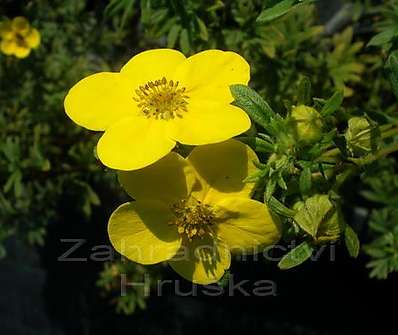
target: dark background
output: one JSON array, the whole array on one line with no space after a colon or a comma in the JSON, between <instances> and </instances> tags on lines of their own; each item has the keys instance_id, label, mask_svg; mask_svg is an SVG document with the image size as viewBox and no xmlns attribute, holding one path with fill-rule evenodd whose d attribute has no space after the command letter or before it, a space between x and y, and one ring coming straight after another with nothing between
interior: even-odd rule
<instances>
[{"instance_id":1,"label":"dark background","mask_svg":"<svg viewBox=\"0 0 398 335\"><path fill-rule=\"evenodd\" d=\"M149 299L147 309L143 311L137 310L133 316L116 315L108 300L100 297L95 283L98 271L102 268L102 262L60 262L56 259L69 249L72 244L59 241L60 239L73 238L85 239L86 243L74 253L73 257L89 257L93 246L109 243L103 218L110 214L99 209L90 222L79 222L79 217L68 207L58 209L64 212L64 220L50 225L45 247L37 251L25 246L16 240L8 241L9 257L0 264L0 334L175 334L213 332L236 332L244 334L367 334L394 329L396 310L394 305L398 298L396 274L383 281L368 278L368 271L365 267L366 259L353 260L349 259L342 245L335 245L335 260L330 260L329 249L323 253L318 261L307 262L298 268L287 271L278 270L275 263L266 264L262 261L233 262L232 271L235 284L241 280L250 280L243 287L251 294L256 280L272 280L276 286L276 296L245 296L237 290L230 297L227 288L224 295L216 297L205 296L199 286L197 296L192 295L192 284L179 278L171 269L166 270L163 280L172 279L180 280L179 290L190 295L186 297L177 296L172 284L164 285L163 295L159 298L154 291Z\"/></svg>"}]
</instances>

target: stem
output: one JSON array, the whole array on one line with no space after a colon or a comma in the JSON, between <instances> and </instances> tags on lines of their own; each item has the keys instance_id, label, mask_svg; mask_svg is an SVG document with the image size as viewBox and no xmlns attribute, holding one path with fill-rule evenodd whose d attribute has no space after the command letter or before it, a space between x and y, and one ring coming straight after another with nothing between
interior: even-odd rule
<instances>
[{"instance_id":1,"label":"stem","mask_svg":"<svg viewBox=\"0 0 398 335\"><path fill-rule=\"evenodd\" d=\"M335 148L328 150L322 154L322 155L318 157L317 161L323 161L324 157L328 162L332 156L336 156L336 155L340 154L340 149L338 148Z\"/></svg>"},{"instance_id":2,"label":"stem","mask_svg":"<svg viewBox=\"0 0 398 335\"><path fill-rule=\"evenodd\" d=\"M398 151L398 142L396 142L389 145L387 146L377 152L373 154L368 155L362 158L351 158L350 161L351 161L358 165L365 165L371 163L376 160L384 157L396 151Z\"/></svg>"},{"instance_id":3,"label":"stem","mask_svg":"<svg viewBox=\"0 0 398 335\"><path fill-rule=\"evenodd\" d=\"M394 127L396 128L393 128L381 133L381 137L382 139L386 138L391 137L398 134L398 127Z\"/></svg>"},{"instance_id":4,"label":"stem","mask_svg":"<svg viewBox=\"0 0 398 335\"><path fill-rule=\"evenodd\" d=\"M398 135L398 126L389 125L385 125L380 127L381 133L380 137L381 139L385 139L393 136ZM332 156L336 156L340 154L340 152L339 148L334 148L324 152L321 156L318 157L316 161L321 162L328 162L335 161L335 157Z\"/></svg>"}]
</instances>

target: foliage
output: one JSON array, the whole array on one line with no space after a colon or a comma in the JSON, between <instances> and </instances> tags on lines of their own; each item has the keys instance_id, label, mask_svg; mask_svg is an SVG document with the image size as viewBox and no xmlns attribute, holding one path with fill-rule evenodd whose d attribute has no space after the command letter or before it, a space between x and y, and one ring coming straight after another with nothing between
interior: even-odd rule
<instances>
[{"instance_id":1,"label":"foliage","mask_svg":"<svg viewBox=\"0 0 398 335\"><path fill-rule=\"evenodd\" d=\"M377 164L368 175L364 176L364 180L368 187L362 193L365 198L382 206L372 210L369 219L369 228L372 235L372 239L365 247L365 251L372 259L367 265L371 269L370 276L382 279L387 278L388 274L398 271L398 206L398 173L395 160L386 160Z\"/></svg>"},{"instance_id":2,"label":"foliage","mask_svg":"<svg viewBox=\"0 0 398 335\"><path fill-rule=\"evenodd\" d=\"M124 260L114 261L111 263L105 263L104 269L101 273L97 282L97 286L103 290L103 296L110 300L111 303L115 305L116 313L128 314L134 313L137 308L142 309L146 309L146 299L149 295L150 289L156 284L156 280L159 276L158 271L155 269L148 270L147 267ZM125 294L121 294L121 286L125 284Z\"/></svg>"},{"instance_id":3,"label":"foliage","mask_svg":"<svg viewBox=\"0 0 398 335\"><path fill-rule=\"evenodd\" d=\"M97 68L106 68L110 67L99 56L107 50L112 53L109 43L113 33L105 31L103 35L96 25L95 12L87 12L82 1L70 1L67 6L61 0L52 4L46 1L35 1L23 9L26 16L31 17L43 36L42 47L23 62L3 56L0 59L1 87L0 98L2 102L0 120L2 128L1 137L0 179L3 186L0 193L1 203L1 236L16 234L33 242L43 243L43 236L46 224L57 218L57 205L65 194L75 194L76 208L80 208L82 213L89 217L93 206L99 205L100 200L91 186L94 181L104 179L103 175L92 154L94 140L84 131L75 129L68 124L63 113L63 98L68 87L79 79L83 73L87 73ZM58 19L64 22L62 28L53 23ZM77 26L75 21L79 16L83 22ZM92 52L97 49L97 55ZM80 138L87 141L76 140Z\"/></svg>"}]
</instances>

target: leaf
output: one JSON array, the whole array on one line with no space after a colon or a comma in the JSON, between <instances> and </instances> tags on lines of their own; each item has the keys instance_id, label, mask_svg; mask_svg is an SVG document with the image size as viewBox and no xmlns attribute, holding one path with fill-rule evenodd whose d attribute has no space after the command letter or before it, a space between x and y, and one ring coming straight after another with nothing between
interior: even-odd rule
<instances>
[{"instance_id":1,"label":"leaf","mask_svg":"<svg viewBox=\"0 0 398 335\"><path fill-rule=\"evenodd\" d=\"M266 189L264 197L267 200L265 201L269 201L269 200L273 194L276 188L276 182L275 178L272 178L268 180L266 187Z\"/></svg>"},{"instance_id":2,"label":"leaf","mask_svg":"<svg viewBox=\"0 0 398 335\"><path fill-rule=\"evenodd\" d=\"M237 138L242 142L245 143L251 146L256 152L271 153L275 151L275 145L269 142L258 137L239 137L241 138Z\"/></svg>"},{"instance_id":3,"label":"leaf","mask_svg":"<svg viewBox=\"0 0 398 335\"><path fill-rule=\"evenodd\" d=\"M282 175L279 174L277 179L277 183L280 188L284 190L287 190L287 186L285 180L284 180Z\"/></svg>"},{"instance_id":4,"label":"leaf","mask_svg":"<svg viewBox=\"0 0 398 335\"><path fill-rule=\"evenodd\" d=\"M312 187L312 178L311 169L307 167L306 168L305 167L300 175L299 184L300 192L305 195L309 194L310 191Z\"/></svg>"},{"instance_id":5,"label":"leaf","mask_svg":"<svg viewBox=\"0 0 398 335\"><path fill-rule=\"evenodd\" d=\"M391 27L391 28L385 30L372 37L370 41L368 42L367 46L381 46L388 43L397 35L397 31L395 27Z\"/></svg>"},{"instance_id":6,"label":"leaf","mask_svg":"<svg viewBox=\"0 0 398 335\"><path fill-rule=\"evenodd\" d=\"M198 17L197 16L197 21L199 29L199 35L202 40L207 41L209 37L207 28L204 22Z\"/></svg>"},{"instance_id":7,"label":"leaf","mask_svg":"<svg viewBox=\"0 0 398 335\"><path fill-rule=\"evenodd\" d=\"M387 74L390 81L393 92L398 99L398 62L397 53L393 53L388 57L386 65L387 73Z\"/></svg>"},{"instance_id":8,"label":"leaf","mask_svg":"<svg viewBox=\"0 0 398 335\"><path fill-rule=\"evenodd\" d=\"M133 14L134 10L134 5L136 0L122 0L124 1L116 0L112 0L106 7L104 11L105 16L112 17L112 16L116 16L120 13L122 14L119 29L123 28L126 24L126 20Z\"/></svg>"},{"instance_id":9,"label":"leaf","mask_svg":"<svg viewBox=\"0 0 398 335\"><path fill-rule=\"evenodd\" d=\"M188 54L190 51L190 45L188 31L187 29L183 29L181 32L180 37L180 45L181 49L184 54Z\"/></svg>"},{"instance_id":10,"label":"leaf","mask_svg":"<svg viewBox=\"0 0 398 335\"><path fill-rule=\"evenodd\" d=\"M346 224L344 233L345 237L345 244L349 253L351 257L356 258L358 258L357 257L359 253L360 243L357 235L353 229L348 225L347 226Z\"/></svg>"},{"instance_id":11,"label":"leaf","mask_svg":"<svg viewBox=\"0 0 398 335\"><path fill-rule=\"evenodd\" d=\"M321 195L317 194L309 198L303 203L299 203L297 206L297 211L294 217L294 220L300 227L302 229L310 235L315 238L317 234L319 226L324 222L335 209L329 199L328 195Z\"/></svg>"},{"instance_id":12,"label":"leaf","mask_svg":"<svg viewBox=\"0 0 398 335\"><path fill-rule=\"evenodd\" d=\"M247 183L256 182L262 178L264 177L267 172L267 170L266 169L262 170L260 169L258 170L247 177L242 181L245 183Z\"/></svg>"},{"instance_id":13,"label":"leaf","mask_svg":"<svg viewBox=\"0 0 398 335\"><path fill-rule=\"evenodd\" d=\"M252 119L256 123L266 129L270 120L275 114L274 112L265 100L256 92L252 89L245 85L240 84L236 84L230 86L231 93L235 100L235 104L239 107L243 109Z\"/></svg>"},{"instance_id":14,"label":"leaf","mask_svg":"<svg viewBox=\"0 0 398 335\"><path fill-rule=\"evenodd\" d=\"M272 21L280 17L288 12L293 6L296 2L296 0L283 0L272 7L268 8L261 12L261 14L257 17L256 22L259 23L267 23Z\"/></svg>"},{"instance_id":15,"label":"leaf","mask_svg":"<svg viewBox=\"0 0 398 335\"><path fill-rule=\"evenodd\" d=\"M14 174L15 174L14 183L14 193L17 198L21 196L23 192L22 175L22 174L21 170L16 170Z\"/></svg>"},{"instance_id":16,"label":"leaf","mask_svg":"<svg viewBox=\"0 0 398 335\"><path fill-rule=\"evenodd\" d=\"M3 191L4 193L8 193L11 189L14 183L14 181L16 177L16 172L13 172L8 178L6 182L3 186Z\"/></svg>"},{"instance_id":17,"label":"leaf","mask_svg":"<svg viewBox=\"0 0 398 335\"><path fill-rule=\"evenodd\" d=\"M215 12L217 10L225 7L225 5L222 0L216 0L214 4L207 8L207 11L211 12Z\"/></svg>"},{"instance_id":18,"label":"leaf","mask_svg":"<svg viewBox=\"0 0 398 335\"><path fill-rule=\"evenodd\" d=\"M314 249L312 245L311 245L306 241L304 241L298 246L284 255L278 264L278 267L283 270L289 269L297 266L301 264L309 258L310 258Z\"/></svg>"},{"instance_id":19,"label":"leaf","mask_svg":"<svg viewBox=\"0 0 398 335\"><path fill-rule=\"evenodd\" d=\"M338 90L340 91L337 91L327 100L320 113L323 116L327 116L331 115L339 109L343 101L344 97L343 90Z\"/></svg>"},{"instance_id":20,"label":"leaf","mask_svg":"<svg viewBox=\"0 0 398 335\"><path fill-rule=\"evenodd\" d=\"M173 25L170 30L168 34L167 41L167 46L168 48L172 48L175 46L179 33L181 29L181 26L177 25Z\"/></svg>"},{"instance_id":21,"label":"leaf","mask_svg":"<svg viewBox=\"0 0 398 335\"><path fill-rule=\"evenodd\" d=\"M298 91L297 104L300 105L307 105L311 103L311 84L310 80L306 77L303 77L300 82L298 86Z\"/></svg>"},{"instance_id":22,"label":"leaf","mask_svg":"<svg viewBox=\"0 0 398 335\"><path fill-rule=\"evenodd\" d=\"M291 217L290 218L294 217L295 213L296 213L294 210L290 209L283 204L278 200L275 197L271 196L268 201L267 203L271 210L277 214L287 217Z\"/></svg>"},{"instance_id":23,"label":"leaf","mask_svg":"<svg viewBox=\"0 0 398 335\"><path fill-rule=\"evenodd\" d=\"M97 206L101 204L101 202L97 194L91 187L92 186L87 185L87 187L88 197L91 204Z\"/></svg>"}]
</instances>

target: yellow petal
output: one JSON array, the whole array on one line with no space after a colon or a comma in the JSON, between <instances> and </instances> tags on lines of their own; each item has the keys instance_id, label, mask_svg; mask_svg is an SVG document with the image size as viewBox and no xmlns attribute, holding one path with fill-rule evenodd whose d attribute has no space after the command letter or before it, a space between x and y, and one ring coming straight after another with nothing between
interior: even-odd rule
<instances>
[{"instance_id":1,"label":"yellow petal","mask_svg":"<svg viewBox=\"0 0 398 335\"><path fill-rule=\"evenodd\" d=\"M196 180L196 175L191 165L182 157L178 153L171 152L165 157L153 164L143 169L132 171L120 171L118 174L120 183L130 196L137 200L146 199L157 199L169 204L185 198L189 195Z\"/></svg>"},{"instance_id":2,"label":"yellow petal","mask_svg":"<svg viewBox=\"0 0 398 335\"><path fill-rule=\"evenodd\" d=\"M218 201L219 197L223 198L226 195L231 196L250 197L254 187L253 183L244 183L243 180L257 170L253 162L258 162L258 159L254 151L248 146L236 140L229 140L221 143L196 147L189 156L188 159L196 171L203 187L200 198L206 202Z\"/></svg>"},{"instance_id":3,"label":"yellow petal","mask_svg":"<svg viewBox=\"0 0 398 335\"><path fill-rule=\"evenodd\" d=\"M262 252L265 247L275 244L280 238L280 232L279 223L273 219L266 205L258 201L245 198L231 197L227 197L213 205L214 214L217 219L216 232L218 238L225 242L231 251L243 253L255 253Z\"/></svg>"},{"instance_id":4,"label":"yellow petal","mask_svg":"<svg viewBox=\"0 0 398 335\"><path fill-rule=\"evenodd\" d=\"M27 58L25 57L29 56L31 49L28 47L24 45L17 45L14 51L14 55L18 58Z\"/></svg>"},{"instance_id":5,"label":"yellow petal","mask_svg":"<svg viewBox=\"0 0 398 335\"><path fill-rule=\"evenodd\" d=\"M41 38L40 35L39 31L36 29L32 28L29 32L25 38L25 40L27 44L30 48L36 48L39 46Z\"/></svg>"},{"instance_id":6,"label":"yellow petal","mask_svg":"<svg viewBox=\"0 0 398 335\"><path fill-rule=\"evenodd\" d=\"M27 19L23 17L19 16L20 17L15 17L12 21L12 29L19 34L23 35L24 36L29 33L30 27L30 25Z\"/></svg>"},{"instance_id":7,"label":"yellow petal","mask_svg":"<svg viewBox=\"0 0 398 335\"><path fill-rule=\"evenodd\" d=\"M117 121L125 117L136 115L138 111L135 101L133 99L134 89L126 79L118 73L102 72L87 77L75 84L66 96L64 104L66 113L73 121L79 125L92 130L104 130Z\"/></svg>"},{"instance_id":8,"label":"yellow petal","mask_svg":"<svg viewBox=\"0 0 398 335\"><path fill-rule=\"evenodd\" d=\"M10 20L7 20L0 22L0 37L3 39L12 39L15 37L15 33L12 28L12 25Z\"/></svg>"},{"instance_id":9,"label":"yellow petal","mask_svg":"<svg viewBox=\"0 0 398 335\"><path fill-rule=\"evenodd\" d=\"M197 98L219 101L220 102L229 103L233 101L229 86L233 84L248 84L250 77L250 67L244 58L237 54L229 51L225 52L220 50L208 50L196 54L188 58L185 62L180 65L175 74L176 78L181 81L181 86L187 87L187 95Z\"/></svg>"},{"instance_id":10,"label":"yellow petal","mask_svg":"<svg viewBox=\"0 0 398 335\"><path fill-rule=\"evenodd\" d=\"M188 106L188 111L183 113L181 118L176 118L169 121L169 133L172 138L181 143L191 145L200 145L220 142L231 138L244 132L250 128L251 123L249 118L245 112L239 108L228 104L224 104L208 100L190 100Z\"/></svg>"},{"instance_id":11,"label":"yellow petal","mask_svg":"<svg viewBox=\"0 0 398 335\"><path fill-rule=\"evenodd\" d=\"M123 67L120 72L132 80L137 81L139 85L145 84L149 81L159 80L164 77L169 80L173 75L178 65L185 61L185 56L178 51L170 49L154 49L139 53L128 61Z\"/></svg>"},{"instance_id":12,"label":"yellow petal","mask_svg":"<svg viewBox=\"0 0 398 335\"><path fill-rule=\"evenodd\" d=\"M157 161L169 153L175 145L175 141L170 140L166 135L166 130L165 121L159 120L149 119L143 116L137 116L123 119L107 129L99 141L97 147L97 153L99 158L103 164L111 168L121 170L134 170L143 168Z\"/></svg>"},{"instance_id":13,"label":"yellow petal","mask_svg":"<svg viewBox=\"0 0 398 335\"><path fill-rule=\"evenodd\" d=\"M194 283L205 285L219 281L225 272L230 266L231 256L229 251L226 246L215 241L208 237L203 239L197 238L188 244L186 245L183 244L175 257L168 262L176 272L186 279Z\"/></svg>"},{"instance_id":14,"label":"yellow petal","mask_svg":"<svg viewBox=\"0 0 398 335\"><path fill-rule=\"evenodd\" d=\"M5 54L6 55L10 55L14 54L17 48L17 45L15 41L11 39L12 40L8 40L5 39L1 40L0 47L1 52Z\"/></svg>"},{"instance_id":15,"label":"yellow petal","mask_svg":"<svg viewBox=\"0 0 398 335\"><path fill-rule=\"evenodd\" d=\"M174 256L180 247L181 241L175 225L170 225L169 221L173 219L173 215L167 207L160 202L150 201L144 201L142 202L136 202L126 203L117 208L110 217L108 227L108 232L110 240L113 246L117 251L131 260L143 264L155 264L169 259Z\"/></svg>"}]
</instances>

